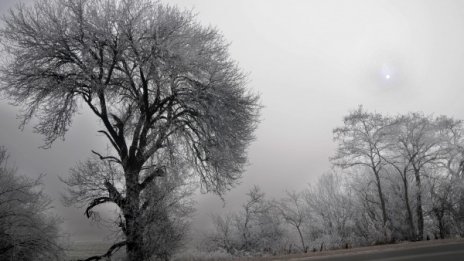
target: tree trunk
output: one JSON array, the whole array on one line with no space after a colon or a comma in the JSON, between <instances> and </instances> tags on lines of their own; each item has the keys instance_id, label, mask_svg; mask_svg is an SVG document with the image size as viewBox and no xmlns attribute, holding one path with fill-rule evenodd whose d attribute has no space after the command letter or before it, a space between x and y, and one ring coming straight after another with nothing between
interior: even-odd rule
<instances>
[{"instance_id":1,"label":"tree trunk","mask_svg":"<svg viewBox=\"0 0 464 261\"><path fill-rule=\"evenodd\" d=\"M419 170L415 170L415 176L417 189L417 193L416 200L417 200L416 213L418 221L418 236L417 238L419 241L423 240L424 230L424 222L422 206L421 193L421 181L419 173Z\"/></svg>"},{"instance_id":2,"label":"tree trunk","mask_svg":"<svg viewBox=\"0 0 464 261\"><path fill-rule=\"evenodd\" d=\"M436 208L433 210L437 219L438 223L439 232L440 236L440 239L444 239L445 237L446 232L445 231L444 217L444 213L443 209L440 209Z\"/></svg>"},{"instance_id":3,"label":"tree trunk","mask_svg":"<svg viewBox=\"0 0 464 261\"><path fill-rule=\"evenodd\" d=\"M296 226L297 230L299 234L302 246L303 252L306 253L307 253L307 249L308 250L305 244L303 236L299 226Z\"/></svg>"},{"instance_id":4,"label":"tree trunk","mask_svg":"<svg viewBox=\"0 0 464 261\"><path fill-rule=\"evenodd\" d=\"M404 173L404 177L402 174L403 183L404 187L404 198L407 211L407 216L409 227L409 240L415 240L416 238L416 234L414 224L411 207L410 208L409 200L408 183L406 173Z\"/></svg>"},{"instance_id":5,"label":"tree trunk","mask_svg":"<svg viewBox=\"0 0 464 261\"><path fill-rule=\"evenodd\" d=\"M124 210L125 224L125 233L127 245L126 244L127 260L130 261L137 261L146 260L150 257L147 256L143 247L143 236L144 230L141 226L140 221L140 193L138 181L138 175L139 171L135 170L126 172L126 192L127 190L126 198L126 202Z\"/></svg>"},{"instance_id":6,"label":"tree trunk","mask_svg":"<svg viewBox=\"0 0 464 261\"><path fill-rule=\"evenodd\" d=\"M130 213L134 215L125 215L126 223L126 232L125 230L127 244L126 249L128 261L133 261L146 260L147 256L143 248L143 229L140 228L137 221L138 219L137 211Z\"/></svg>"},{"instance_id":7,"label":"tree trunk","mask_svg":"<svg viewBox=\"0 0 464 261\"><path fill-rule=\"evenodd\" d=\"M127 259L129 261L135 261L146 260L144 251L143 250L140 243L142 242L137 242L137 241L133 236L131 242L129 242L129 237L126 238L128 238L127 249L126 247Z\"/></svg>"},{"instance_id":8,"label":"tree trunk","mask_svg":"<svg viewBox=\"0 0 464 261\"><path fill-rule=\"evenodd\" d=\"M460 192L460 193L457 210L456 211L453 215L455 220L457 220L457 223L459 227L459 233L461 237L464 237L464 233L463 222L462 217L464 217L464 193L462 192Z\"/></svg>"},{"instance_id":9,"label":"tree trunk","mask_svg":"<svg viewBox=\"0 0 464 261\"><path fill-rule=\"evenodd\" d=\"M378 172L374 170L374 173L376 178L377 188L381 205L382 213L383 226L383 230L384 238L385 242L388 241L387 234L387 227L388 216L387 216L385 200L383 194L379 176Z\"/></svg>"}]
</instances>

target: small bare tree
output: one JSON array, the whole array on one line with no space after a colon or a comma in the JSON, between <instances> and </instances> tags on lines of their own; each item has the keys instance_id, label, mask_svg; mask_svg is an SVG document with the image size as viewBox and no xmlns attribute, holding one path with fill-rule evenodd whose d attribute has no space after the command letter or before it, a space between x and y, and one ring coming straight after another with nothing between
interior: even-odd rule
<instances>
[{"instance_id":1,"label":"small bare tree","mask_svg":"<svg viewBox=\"0 0 464 261\"><path fill-rule=\"evenodd\" d=\"M214 246L218 248L223 249L229 254L234 255L238 248L236 244L236 240L232 223L233 221L232 215L227 215L223 216L215 215L212 217L215 228L215 230L213 233L208 239Z\"/></svg>"},{"instance_id":2,"label":"small bare tree","mask_svg":"<svg viewBox=\"0 0 464 261\"><path fill-rule=\"evenodd\" d=\"M313 222L321 227L322 233L321 237L325 237L327 240L324 244L336 248L348 244L352 233L353 222L352 221L354 213L353 204L353 198L350 192L345 186L345 180L339 174L330 172L324 174L319 178L317 183L312 185L306 190L305 199L313 218Z\"/></svg>"},{"instance_id":3,"label":"small bare tree","mask_svg":"<svg viewBox=\"0 0 464 261\"><path fill-rule=\"evenodd\" d=\"M240 177L246 162L246 150L253 137L253 132L256 127L259 107L257 96L247 92L245 76L228 54L228 45L216 28L199 26L193 14L149 0L126 0L122 1L92 0L37 0L31 8L20 4L6 16L0 33L6 59L1 70L1 90L15 103L23 108L23 124L35 116L39 119L34 129L45 137L45 146L49 146L58 138L63 137L70 126L75 113L83 104L98 118L103 128L99 131L104 135L112 148L107 155L94 152L101 160L118 164L119 182L113 182L107 174L99 176L99 193L82 185L81 198L87 200L87 215L95 207L104 203L114 203L122 212L120 226L125 238L109 250L125 245L129 261L147 260L152 252L146 242L150 240L146 219L150 208L156 207L156 201L148 195L156 193L156 180L173 175L172 167L179 163L189 166L184 169L198 177L205 190L220 194L231 188Z\"/></svg>"},{"instance_id":4,"label":"small bare tree","mask_svg":"<svg viewBox=\"0 0 464 261\"><path fill-rule=\"evenodd\" d=\"M279 210L281 215L286 222L297 230L300 240L301 246L301 250L306 254L308 250L308 247L305 241L303 230L303 227L309 219L308 214L309 210L304 200L304 193L300 192L292 191L291 192L287 191L286 197L281 200L278 205Z\"/></svg>"},{"instance_id":5,"label":"small bare tree","mask_svg":"<svg viewBox=\"0 0 464 261\"><path fill-rule=\"evenodd\" d=\"M213 221L215 225L215 230L209 239L215 247L226 250L229 254L236 255L255 255L267 252L275 252L283 237L283 232L280 225L279 213L273 204L265 198L265 194L255 185L247 194L247 201L238 212L223 216L213 216Z\"/></svg>"},{"instance_id":6,"label":"small bare tree","mask_svg":"<svg viewBox=\"0 0 464 261\"><path fill-rule=\"evenodd\" d=\"M235 224L238 232L239 232L242 244L241 249L244 251L250 251L256 248L258 241L258 233L254 233L253 229L255 224L258 220L259 216L267 211L270 207L265 200L265 195L258 186L254 186L247 194L248 198L247 202L243 205L241 213L235 216Z\"/></svg>"}]
</instances>

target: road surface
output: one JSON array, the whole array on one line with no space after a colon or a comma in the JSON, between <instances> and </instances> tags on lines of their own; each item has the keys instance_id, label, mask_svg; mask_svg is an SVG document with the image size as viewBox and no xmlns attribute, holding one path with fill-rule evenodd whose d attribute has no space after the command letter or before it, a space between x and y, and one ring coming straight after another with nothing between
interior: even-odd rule
<instances>
[{"instance_id":1,"label":"road surface","mask_svg":"<svg viewBox=\"0 0 464 261\"><path fill-rule=\"evenodd\" d=\"M349 253L338 255L334 255L315 257L317 256L309 257L302 257L287 259L285 260L296 261L369 261L402 261L406 260L419 261L464 261L464 242L455 242L453 243L436 245L415 247L404 249L389 249L383 250L363 251L355 253Z\"/></svg>"}]
</instances>

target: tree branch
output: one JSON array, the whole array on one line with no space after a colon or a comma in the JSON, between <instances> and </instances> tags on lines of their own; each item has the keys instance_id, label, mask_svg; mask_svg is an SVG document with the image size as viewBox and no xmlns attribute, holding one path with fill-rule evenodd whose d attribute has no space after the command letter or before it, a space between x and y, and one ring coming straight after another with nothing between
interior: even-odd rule
<instances>
[{"instance_id":1,"label":"tree branch","mask_svg":"<svg viewBox=\"0 0 464 261\"><path fill-rule=\"evenodd\" d=\"M88 219L89 218L92 216L92 209L97 206L101 204L109 202L113 202L113 200L109 197L98 197L100 198L96 198L93 200L92 201L87 208L86 207L85 213Z\"/></svg>"},{"instance_id":2,"label":"tree branch","mask_svg":"<svg viewBox=\"0 0 464 261\"><path fill-rule=\"evenodd\" d=\"M91 152L98 156L100 159L101 160L108 160L113 161L117 163L122 164L122 162L120 160L113 156L104 156L97 152L93 150L91 150Z\"/></svg>"},{"instance_id":3,"label":"tree branch","mask_svg":"<svg viewBox=\"0 0 464 261\"><path fill-rule=\"evenodd\" d=\"M109 134L108 132L103 130L99 130L98 132L104 134L108 139L113 146L118 152L118 153L120 152L118 147L114 140Z\"/></svg>"},{"instance_id":4,"label":"tree branch","mask_svg":"<svg viewBox=\"0 0 464 261\"><path fill-rule=\"evenodd\" d=\"M164 177L166 174L165 170L162 168L156 168L155 170L150 173L140 185L140 190L142 190L146 188L156 177Z\"/></svg>"},{"instance_id":5,"label":"tree branch","mask_svg":"<svg viewBox=\"0 0 464 261\"><path fill-rule=\"evenodd\" d=\"M105 254L98 256L93 256L83 260L81 259L77 260L80 261L93 261L93 260L97 261L103 259L109 258L110 257L122 247L126 245L128 243L125 241L121 241L111 246Z\"/></svg>"},{"instance_id":6,"label":"tree branch","mask_svg":"<svg viewBox=\"0 0 464 261\"><path fill-rule=\"evenodd\" d=\"M109 195L109 196L112 200L115 203L120 207L122 207L124 203L124 199L120 192L114 187L115 186L108 181L104 181L106 182L104 184L108 191Z\"/></svg>"}]
</instances>

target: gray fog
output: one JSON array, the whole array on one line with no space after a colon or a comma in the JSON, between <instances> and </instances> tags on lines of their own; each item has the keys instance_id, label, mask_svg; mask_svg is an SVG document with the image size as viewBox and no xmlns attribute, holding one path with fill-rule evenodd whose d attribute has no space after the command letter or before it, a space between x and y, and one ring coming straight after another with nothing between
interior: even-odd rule
<instances>
[{"instance_id":1,"label":"gray fog","mask_svg":"<svg viewBox=\"0 0 464 261\"><path fill-rule=\"evenodd\" d=\"M216 195L197 195L197 209L192 229L199 234L210 226L210 214L231 211L240 205L250 187L257 183L269 197L279 197L285 190L302 189L324 172L330 169L329 157L333 155L335 148L332 138L332 129L341 125L343 116L362 103L367 110L391 114L412 111L420 111L464 119L464 106L461 96L464 84L464 1L453 0L379 1L362 0L350 1L328 0L238 0L234 1L170 0L171 4L196 11L199 22L219 28L231 45L231 55L249 75L249 87L261 95L262 111L261 122L256 133L256 140L249 149L249 165L239 185L225 196L225 204ZM0 144L7 148L20 173L33 177L45 172L45 190L55 202L54 212L63 218L63 227L74 240L99 240L108 234L84 217L83 209L65 208L59 200L66 187L57 177L67 175L68 169L91 155L91 149L105 148L104 138L96 132L98 125L96 118L82 108L82 113L76 118L64 141L58 141L48 150L38 148L43 144L42 137L34 133L31 124L19 131L19 121L15 118L20 109L8 104L8 100L0 99ZM18 0L0 0L0 13L5 14Z\"/></svg>"}]
</instances>

